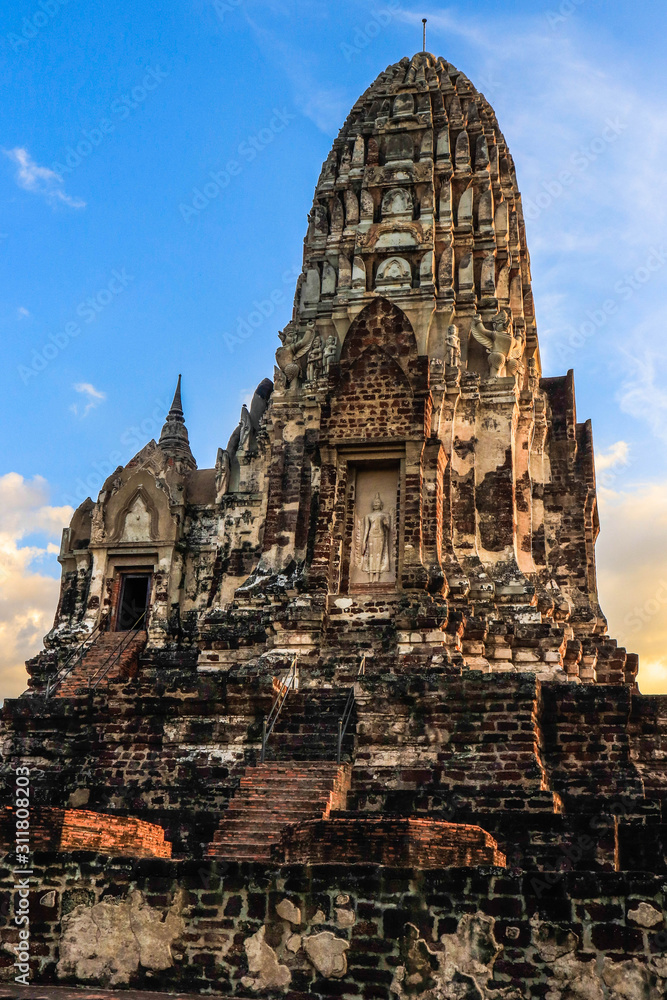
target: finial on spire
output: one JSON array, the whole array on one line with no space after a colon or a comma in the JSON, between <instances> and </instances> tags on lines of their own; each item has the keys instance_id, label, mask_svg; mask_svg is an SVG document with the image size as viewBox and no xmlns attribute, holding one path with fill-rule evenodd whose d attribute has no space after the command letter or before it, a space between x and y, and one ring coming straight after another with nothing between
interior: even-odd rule
<instances>
[{"instance_id":1,"label":"finial on spire","mask_svg":"<svg viewBox=\"0 0 667 1000\"><path fill-rule=\"evenodd\" d=\"M181 417L183 414L181 392L181 381L182 377L179 373L178 378L177 385L169 414L176 413L180 413Z\"/></svg>"},{"instance_id":2,"label":"finial on spire","mask_svg":"<svg viewBox=\"0 0 667 1000\"><path fill-rule=\"evenodd\" d=\"M422 18L423 30L423 47L422 51L426 53L426 28L427 18Z\"/></svg>"}]
</instances>

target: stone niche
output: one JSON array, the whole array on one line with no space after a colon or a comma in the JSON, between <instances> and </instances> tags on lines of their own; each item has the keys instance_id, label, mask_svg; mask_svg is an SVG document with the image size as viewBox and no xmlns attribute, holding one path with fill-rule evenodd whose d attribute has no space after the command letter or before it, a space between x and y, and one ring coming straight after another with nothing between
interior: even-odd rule
<instances>
[{"instance_id":1,"label":"stone niche","mask_svg":"<svg viewBox=\"0 0 667 1000\"><path fill-rule=\"evenodd\" d=\"M141 493L138 493L133 499L125 515L120 536L120 541L139 542L149 540L153 537L152 522L152 513Z\"/></svg>"},{"instance_id":2,"label":"stone niche","mask_svg":"<svg viewBox=\"0 0 667 1000\"><path fill-rule=\"evenodd\" d=\"M397 462L353 467L353 492L351 496L353 511L349 566L349 581L351 590L360 591L395 589L397 578L398 544L398 530L399 466Z\"/></svg>"}]
</instances>

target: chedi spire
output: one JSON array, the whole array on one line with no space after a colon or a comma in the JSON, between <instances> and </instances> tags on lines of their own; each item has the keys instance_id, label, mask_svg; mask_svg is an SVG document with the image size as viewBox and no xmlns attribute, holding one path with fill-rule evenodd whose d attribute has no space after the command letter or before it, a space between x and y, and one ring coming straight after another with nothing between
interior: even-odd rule
<instances>
[{"instance_id":1,"label":"chedi spire","mask_svg":"<svg viewBox=\"0 0 667 1000\"><path fill-rule=\"evenodd\" d=\"M177 385L171 407L168 413L160 435L159 446L167 456L186 463L196 469L196 463L190 448L188 434L184 418L181 396L181 377L179 373Z\"/></svg>"}]
</instances>

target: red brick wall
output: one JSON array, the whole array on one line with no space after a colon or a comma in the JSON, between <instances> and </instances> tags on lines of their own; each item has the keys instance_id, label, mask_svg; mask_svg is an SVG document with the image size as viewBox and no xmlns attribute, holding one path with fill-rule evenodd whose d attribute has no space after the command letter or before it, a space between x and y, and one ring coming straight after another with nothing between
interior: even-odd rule
<instances>
[{"instance_id":1,"label":"red brick wall","mask_svg":"<svg viewBox=\"0 0 667 1000\"><path fill-rule=\"evenodd\" d=\"M379 299L363 310L349 329L342 347L338 384L333 388L329 414L323 413L321 436L332 441L352 439L378 439L385 440L423 437L425 416L424 393L427 389L428 379L418 360L415 337L407 317L402 312L385 300Z\"/></svg>"},{"instance_id":2,"label":"red brick wall","mask_svg":"<svg viewBox=\"0 0 667 1000\"><path fill-rule=\"evenodd\" d=\"M304 822L290 828L284 837L283 844L286 863L329 863L344 859L346 864L369 863L396 866L404 865L427 868L490 866L505 867L506 860L493 837L478 826L451 823L425 818L352 818L334 817L327 821L317 820Z\"/></svg>"},{"instance_id":3,"label":"red brick wall","mask_svg":"<svg viewBox=\"0 0 667 1000\"><path fill-rule=\"evenodd\" d=\"M160 826L127 816L118 816L85 810L73 809L43 808L31 810L30 825L30 846L32 851L58 851L62 852L85 851L122 856L171 858L172 845L164 840L164 831ZM0 849L13 851L13 819L11 807L7 807L0 823Z\"/></svg>"}]
</instances>

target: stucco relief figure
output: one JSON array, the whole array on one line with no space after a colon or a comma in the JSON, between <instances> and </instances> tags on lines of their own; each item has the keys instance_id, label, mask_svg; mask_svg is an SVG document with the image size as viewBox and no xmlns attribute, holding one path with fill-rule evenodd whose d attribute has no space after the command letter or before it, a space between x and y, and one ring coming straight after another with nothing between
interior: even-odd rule
<instances>
[{"instance_id":1,"label":"stucco relief figure","mask_svg":"<svg viewBox=\"0 0 667 1000\"><path fill-rule=\"evenodd\" d=\"M218 448L215 467L216 487L216 502L220 502L221 498L228 492L231 478L231 464L229 452L223 448Z\"/></svg>"},{"instance_id":2,"label":"stucco relief figure","mask_svg":"<svg viewBox=\"0 0 667 1000\"><path fill-rule=\"evenodd\" d=\"M249 412L246 404L244 403L242 407L239 425L240 429L239 444L239 450L242 451L247 450L253 430Z\"/></svg>"},{"instance_id":3,"label":"stucco relief figure","mask_svg":"<svg viewBox=\"0 0 667 1000\"><path fill-rule=\"evenodd\" d=\"M371 512L364 518L363 527L363 536L361 550L361 570L368 574L371 582L379 582L382 574L390 571L391 516L384 511L384 504L378 492L373 501Z\"/></svg>"},{"instance_id":4,"label":"stucco relief figure","mask_svg":"<svg viewBox=\"0 0 667 1000\"><path fill-rule=\"evenodd\" d=\"M446 361L447 367L460 367L461 361L460 338L458 328L453 324L448 326L446 340Z\"/></svg>"},{"instance_id":5,"label":"stucco relief figure","mask_svg":"<svg viewBox=\"0 0 667 1000\"><path fill-rule=\"evenodd\" d=\"M516 325L514 332L514 337L512 346L510 350L510 354L506 362L506 373L509 375L514 375L525 370L522 360L525 349L526 336L525 331L522 326Z\"/></svg>"},{"instance_id":6,"label":"stucco relief figure","mask_svg":"<svg viewBox=\"0 0 667 1000\"><path fill-rule=\"evenodd\" d=\"M532 356L528 361L528 381L530 389L535 393L539 387L540 375L536 359Z\"/></svg>"},{"instance_id":7,"label":"stucco relief figure","mask_svg":"<svg viewBox=\"0 0 667 1000\"><path fill-rule=\"evenodd\" d=\"M321 337L315 336L312 342L308 355L306 374L307 381L312 382L319 378L322 370L322 363L323 351Z\"/></svg>"},{"instance_id":8,"label":"stucco relief figure","mask_svg":"<svg viewBox=\"0 0 667 1000\"><path fill-rule=\"evenodd\" d=\"M319 234L328 235L328 217L326 208L321 205L315 205L309 217L312 235Z\"/></svg>"},{"instance_id":9,"label":"stucco relief figure","mask_svg":"<svg viewBox=\"0 0 667 1000\"><path fill-rule=\"evenodd\" d=\"M300 360L306 356L310 348L315 335L315 325L312 321L307 324L304 334L299 339L297 331L293 324L289 323L286 328L278 333L283 345L276 352L276 362L285 377L288 389L291 384L302 372L302 367Z\"/></svg>"},{"instance_id":10,"label":"stucco relief figure","mask_svg":"<svg viewBox=\"0 0 667 1000\"><path fill-rule=\"evenodd\" d=\"M335 334L330 334L325 343L323 355L323 364L324 374L328 376L331 366L336 360L338 348L338 341Z\"/></svg>"},{"instance_id":11,"label":"stucco relief figure","mask_svg":"<svg viewBox=\"0 0 667 1000\"><path fill-rule=\"evenodd\" d=\"M501 377L505 374L514 375L519 367L519 359L513 356L513 351L516 347L512 330L512 321L511 312L508 307L502 307L493 318L491 330L485 327L480 316L476 314L473 319L471 329L474 338L487 349L490 378L496 378Z\"/></svg>"}]
</instances>

